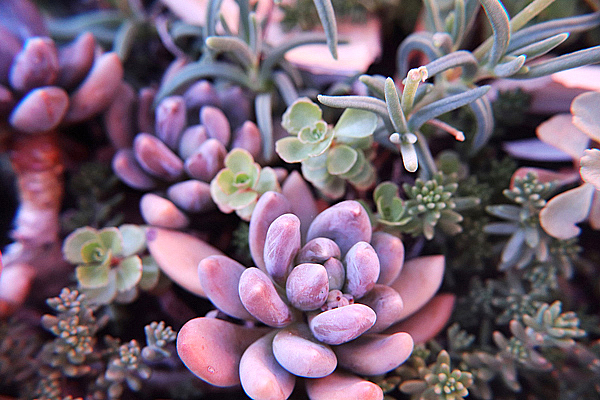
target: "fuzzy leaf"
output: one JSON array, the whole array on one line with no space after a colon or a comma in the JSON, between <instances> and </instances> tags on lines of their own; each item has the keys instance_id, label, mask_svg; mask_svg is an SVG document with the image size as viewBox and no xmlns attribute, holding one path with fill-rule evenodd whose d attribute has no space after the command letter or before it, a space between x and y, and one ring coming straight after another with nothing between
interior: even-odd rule
<instances>
[{"instance_id":1,"label":"fuzzy leaf","mask_svg":"<svg viewBox=\"0 0 600 400\"><path fill-rule=\"evenodd\" d=\"M116 269L117 277L116 283L118 292L123 292L133 288L140 280L142 276L142 262L139 256L133 256L126 258L120 263L118 268Z\"/></svg>"},{"instance_id":2,"label":"fuzzy leaf","mask_svg":"<svg viewBox=\"0 0 600 400\"><path fill-rule=\"evenodd\" d=\"M595 188L592 184L585 183L585 184L557 195L550 199L544 208L540 211L540 223L543 229L550 235L559 239L566 240L575 237L580 234L580 228L575 225L586 219L590 211L592 200L595 192Z\"/></svg>"},{"instance_id":3,"label":"fuzzy leaf","mask_svg":"<svg viewBox=\"0 0 600 400\"><path fill-rule=\"evenodd\" d=\"M509 17L501 2L498 0L479 0L483 7L492 26L493 32L493 42L489 57L488 63L493 67L497 65L500 60L504 55L510 40L510 34L511 30L509 22Z\"/></svg>"},{"instance_id":4,"label":"fuzzy leaf","mask_svg":"<svg viewBox=\"0 0 600 400\"><path fill-rule=\"evenodd\" d=\"M82 227L71 233L65 240L62 249L63 255L66 260L73 264L79 264L84 262L81 251L84 244L92 240L100 241L97 231L95 229L88 227Z\"/></svg>"},{"instance_id":5,"label":"fuzzy leaf","mask_svg":"<svg viewBox=\"0 0 600 400\"><path fill-rule=\"evenodd\" d=\"M81 265L76 268L76 275L78 283L81 288L99 288L107 286L109 283L109 275L110 267L103 265L95 265L89 266Z\"/></svg>"},{"instance_id":6,"label":"fuzzy leaf","mask_svg":"<svg viewBox=\"0 0 600 400\"><path fill-rule=\"evenodd\" d=\"M588 149L584 151L584 156L580 158L580 163L581 167L580 170L581 176L585 182L592 184L598 190L600 190L600 150L596 149Z\"/></svg>"},{"instance_id":7,"label":"fuzzy leaf","mask_svg":"<svg viewBox=\"0 0 600 400\"><path fill-rule=\"evenodd\" d=\"M349 108L344 111L334 128L334 135L352 138L363 138L372 135L376 128L378 119L374 113L362 110Z\"/></svg>"},{"instance_id":8,"label":"fuzzy leaf","mask_svg":"<svg viewBox=\"0 0 600 400\"><path fill-rule=\"evenodd\" d=\"M304 97L296 100L291 106L287 108L283 115L281 124L283 128L287 130L290 134L297 135L302 128L313 125L322 118L322 112L319 106L312 102L309 98Z\"/></svg>"},{"instance_id":9,"label":"fuzzy leaf","mask_svg":"<svg viewBox=\"0 0 600 400\"><path fill-rule=\"evenodd\" d=\"M337 25L333 6L331 0L313 0L316 8L327 39L327 43L331 54L334 59L338 58L337 47L338 42L337 33Z\"/></svg>"},{"instance_id":10,"label":"fuzzy leaf","mask_svg":"<svg viewBox=\"0 0 600 400\"><path fill-rule=\"evenodd\" d=\"M327 158L327 170L330 174L334 175L338 175L343 174L349 171L356 162L358 157L357 151L350 147L346 145L337 145L331 149L328 153Z\"/></svg>"}]
</instances>

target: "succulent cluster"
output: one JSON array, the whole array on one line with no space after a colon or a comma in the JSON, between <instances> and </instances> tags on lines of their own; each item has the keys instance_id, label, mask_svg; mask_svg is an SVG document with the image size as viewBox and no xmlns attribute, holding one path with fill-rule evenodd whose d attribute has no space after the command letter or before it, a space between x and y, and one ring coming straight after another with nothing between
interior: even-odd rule
<instances>
[{"instance_id":1,"label":"succulent cluster","mask_svg":"<svg viewBox=\"0 0 600 400\"><path fill-rule=\"evenodd\" d=\"M372 233L367 211L356 201L340 202L317 215L309 226L303 246L300 220L294 214L272 211L276 209L285 210L286 198L271 192L261 198L250 222L250 244L257 267L247 268L225 256L212 256L201 261L198 270L201 284L208 298L227 316L248 321L253 328L243 327L230 322L204 317L189 321L178 335L178 353L188 368L202 379L219 386L230 386L240 383L251 398L286 398L291 394L296 377L319 378L306 381L310 399L324 399L334 386L325 382L346 379L340 369L363 375L379 375L397 367L411 354L413 339L400 322L424 306L437 289L444 265L428 257L422 266L430 272L419 294L405 286L416 265L404 265L404 248L399 238L383 232ZM365 398L378 398L377 390L372 391Z\"/></svg>"}]
</instances>

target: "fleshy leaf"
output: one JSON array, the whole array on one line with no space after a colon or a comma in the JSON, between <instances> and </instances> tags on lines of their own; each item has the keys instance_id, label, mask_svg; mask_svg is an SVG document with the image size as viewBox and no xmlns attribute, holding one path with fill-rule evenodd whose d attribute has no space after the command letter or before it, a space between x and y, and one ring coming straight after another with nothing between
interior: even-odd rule
<instances>
[{"instance_id":1,"label":"fleshy leaf","mask_svg":"<svg viewBox=\"0 0 600 400\"><path fill-rule=\"evenodd\" d=\"M596 141L600 141L600 92L586 92L576 97L571 104L571 111L573 115L573 124L575 125L583 131L592 139Z\"/></svg>"},{"instance_id":2,"label":"fleshy leaf","mask_svg":"<svg viewBox=\"0 0 600 400\"><path fill-rule=\"evenodd\" d=\"M559 114L552 117L538 126L536 130L536 134L540 140L561 150L570 155L572 159L578 159L581 155L584 149L588 148L589 138L584 132L574 124L575 118L568 114Z\"/></svg>"},{"instance_id":3,"label":"fleshy leaf","mask_svg":"<svg viewBox=\"0 0 600 400\"><path fill-rule=\"evenodd\" d=\"M105 248L111 250L113 254L117 255L121 255L123 250L123 238L120 232L117 228L112 227L103 229L98 233L103 243Z\"/></svg>"},{"instance_id":4,"label":"fleshy leaf","mask_svg":"<svg viewBox=\"0 0 600 400\"><path fill-rule=\"evenodd\" d=\"M586 219L589 213L595 189L593 185L587 183L575 188L567 191L553 197L540 212L540 223L543 229L550 235L556 238L564 240L576 237L580 232L580 228L575 225Z\"/></svg>"},{"instance_id":5,"label":"fleshy leaf","mask_svg":"<svg viewBox=\"0 0 600 400\"><path fill-rule=\"evenodd\" d=\"M142 262L139 256L132 256L125 259L120 263L118 268L116 269L117 273L117 279L116 283L118 292L123 292L132 288L139 282L142 276Z\"/></svg>"},{"instance_id":6,"label":"fleshy leaf","mask_svg":"<svg viewBox=\"0 0 600 400\"><path fill-rule=\"evenodd\" d=\"M355 138L360 138L370 136L376 129L378 119L377 115L371 112L363 110L349 108L344 111L334 128L334 132L335 136L341 136Z\"/></svg>"},{"instance_id":7,"label":"fleshy leaf","mask_svg":"<svg viewBox=\"0 0 600 400\"><path fill-rule=\"evenodd\" d=\"M93 239L88 242L84 243L81 248L81 256L84 263L99 263L111 257L112 253L108 251L103 247L101 242Z\"/></svg>"},{"instance_id":8,"label":"fleshy leaf","mask_svg":"<svg viewBox=\"0 0 600 400\"><path fill-rule=\"evenodd\" d=\"M138 285L142 290L149 290L155 287L158 282L160 274L159 266L158 265L152 256L147 256L142 258L142 273L141 278Z\"/></svg>"},{"instance_id":9,"label":"fleshy leaf","mask_svg":"<svg viewBox=\"0 0 600 400\"><path fill-rule=\"evenodd\" d=\"M100 288L108 285L109 281L109 267L104 265L93 265L91 266L81 265L76 268L76 276L80 287L85 288Z\"/></svg>"},{"instance_id":10,"label":"fleshy leaf","mask_svg":"<svg viewBox=\"0 0 600 400\"><path fill-rule=\"evenodd\" d=\"M84 262L81 251L83 244L94 239L100 241L97 231L95 229L88 227L82 227L73 232L65 239L62 250L64 258L72 264L79 264Z\"/></svg>"},{"instance_id":11,"label":"fleshy leaf","mask_svg":"<svg viewBox=\"0 0 600 400\"><path fill-rule=\"evenodd\" d=\"M327 170L330 174L335 175L339 175L347 172L350 170L357 160L357 151L350 147L346 145L338 145L333 148L328 152L327 159Z\"/></svg>"},{"instance_id":12,"label":"fleshy leaf","mask_svg":"<svg viewBox=\"0 0 600 400\"><path fill-rule=\"evenodd\" d=\"M581 175L584 181L593 185L594 185L597 190L600 190L600 150L596 149L588 149L584 151L584 156L580 160L581 167L580 170Z\"/></svg>"},{"instance_id":13,"label":"fleshy leaf","mask_svg":"<svg viewBox=\"0 0 600 400\"><path fill-rule=\"evenodd\" d=\"M145 231L140 227L136 225L130 224L126 224L119 227L119 231L120 231L123 238L123 245L122 256L127 257L142 252L146 247L146 238Z\"/></svg>"},{"instance_id":14,"label":"fleshy leaf","mask_svg":"<svg viewBox=\"0 0 600 400\"><path fill-rule=\"evenodd\" d=\"M258 181L253 189L257 192L261 194L269 191L273 191L280 192L281 190L278 182L276 173L271 167L266 167L261 170Z\"/></svg>"},{"instance_id":15,"label":"fleshy leaf","mask_svg":"<svg viewBox=\"0 0 600 400\"><path fill-rule=\"evenodd\" d=\"M249 152L245 150L240 148L236 148L227 155L225 159L225 166L229 169L235 174L242 172L250 173L254 166L254 160L252 156Z\"/></svg>"},{"instance_id":16,"label":"fleshy leaf","mask_svg":"<svg viewBox=\"0 0 600 400\"><path fill-rule=\"evenodd\" d=\"M281 139L277 141L275 146L277 154L281 157L281 159L288 163L294 163L301 162L306 159L310 157L311 152L315 145L306 144L302 143L298 138L294 137L287 137Z\"/></svg>"},{"instance_id":17,"label":"fleshy leaf","mask_svg":"<svg viewBox=\"0 0 600 400\"><path fill-rule=\"evenodd\" d=\"M290 134L297 135L301 129L307 126L311 126L321 119L322 113L320 107L307 98L303 97L295 101L285 112L282 118L282 127L287 130Z\"/></svg>"},{"instance_id":18,"label":"fleshy leaf","mask_svg":"<svg viewBox=\"0 0 600 400\"><path fill-rule=\"evenodd\" d=\"M116 274L115 270L110 270L108 273L108 281L106 285L102 287L96 288L92 288L84 289L83 292L85 293L87 301L92 304L110 304L115 298L117 294L116 285Z\"/></svg>"}]
</instances>

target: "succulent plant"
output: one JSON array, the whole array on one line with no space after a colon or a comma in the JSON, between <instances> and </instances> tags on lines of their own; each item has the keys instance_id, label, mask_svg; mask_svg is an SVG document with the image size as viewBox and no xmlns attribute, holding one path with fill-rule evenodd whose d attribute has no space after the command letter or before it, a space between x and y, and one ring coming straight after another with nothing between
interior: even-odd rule
<instances>
[{"instance_id":1,"label":"succulent plant","mask_svg":"<svg viewBox=\"0 0 600 400\"><path fill-rule=\"evenodd\" d=\"M140 203L142 215L148 224L171 228L183 228L189 225L189 216L214 208L209 182L225 167L224 162L229 148L244 148L256 159L260 154L260 134L255 124L247 119L247 99L239 87L216 90L208 81L199 81L182 96L169 96L159 103L153 116L149 112L154 94L150 89L140 91L140 103L137 123L141 132L131 141L132 131L123 131L118 114L108 116L114 145L119 149L113 159L113 170L129 186L146 191L155 190L143 196ZM118 112L121 106L115 105L114 113ZM136 96L130 92L132 103Z\"/></svg>"},{"instance_id":2,"label":"succulent plant","mask_svg":"<svg viewBox=\"0 0 600 400\"><path fill-rule=\"evenodd\" d=\"M130 302L137 294L137 287L148 289L156 285L158 277L158 268L151 256L140 257L146 248L146 238L144 229L134 225L123 225L118 228L111 227L98 230L88 227L84 227L76 230L65 239L63 247L63 253L66 260L73 264L77 264L76 273L79 288L86 295L89 302L100 304L107 304L115 301Z\"/></svg>"},{"instance_id":3,"label":"succulent plant","mask_svg":"<svg viewBox=\"0 0 600 400\"><path fill-rule=\"evenodd\" d=\"M280 191L276 173L270 167L261 168L253 159L251 154L242 149L233 149L225 158L225 168L220 171L211 182L210 187L211 196L221 211L225 213L230 213L235 211L238 216L244 220L249 220L259 197L264 193L268 191Z\"/></svg>"},{"instance_id":4,"label":"succulent plant","mask_svg":"<svg viewBox=\"0 0 600 400\"><path fill-rule=\"evenodd\" d=\"M343 201L321 212L311 223L303 246L299 219L293 214L285 212L287 200L277 193L269 192L261 197L250 221L250 246L256 267L247 268L224 256L211 256L201 261L198 270L201 284L206 294L219 310L231 317L248 321L243 327L224 320L205 317L189 320L179 333L177 345L179 355L189 369L202 379L216 386L230 386L240 383L251 398L287 398L293 389L296 376L314 378L307 381L307 391L311 399L321 399L332 395L338 386L351 386L351 393L362 398L380 398L382 390L348 374L343 369L362 375L378 375L397 367L409 356L413 346L413 338L405 331L440 329L445 320L444 312L432 319L432 324L427 328L422 325L408 327L406 318L422 308L435 292L441 281L444 259L427 257L403 264L403 244L397 237L381 232L372 233L367 213L357 201ZM430 271L419 289L409 282L416 272L417 264Z\"/></svg>"},{"instance_id":5,"label":"succulent plant","mask_svg":"<svg viewBox=\"0 0 600 400\"><path fill-rule=\"evenodd\" d=\"M304 177L328 197L335 199L342 197L345 191L345 180L359 189L367 189L375 183L375 171L369 160L372 141L370 137L376 128L377 122L376 115L368 111L353 109L346 109L333 128L329 126L322 118L322 110L308 98L300 98L288 107L282 118L282 125L291 136L276 141L276 152L285 161L289 163L301 162Z\"/></svg>"}]
</instances>

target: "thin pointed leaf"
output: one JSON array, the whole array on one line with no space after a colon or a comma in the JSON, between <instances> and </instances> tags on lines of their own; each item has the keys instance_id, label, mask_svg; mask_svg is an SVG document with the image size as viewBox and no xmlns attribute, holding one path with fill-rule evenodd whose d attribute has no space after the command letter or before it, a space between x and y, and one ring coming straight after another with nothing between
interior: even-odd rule
<instances>
[{"instance_id":1,"label":"thin pointed leaf","mask_svg":"<svg viewBox=\"0 0 600 400\"><path fill-rule=\"evenodd\" d=\"M271 110L272 110L272 93L259 93L255 99L255 110L257 122L257 125L261 134L262 143L263 145L262 152L264 160L270 160L273 155L273 131Z\"/></svg>"},{"instance_id":2,"label":"thin pointed leaf","mask_svg":"<svg viewBox=\"0 0 600 400\"><path fill-rule=\"evenodd\" d=\"M204 63L198 62L187 65L160 87L155 97L154 104L158 104L164 98L182 90L193 83L204 78L222 78L233 82L248 88L252 88L253 86L242 69L226 62L218 62Z\"/></svg>"},{"instance_id":3,"label":"thin pointed leaf","mask_svg":"<svg viewBox=\"0 0 600 400\"><path fill-rule=\"evenodd\" d=\"M139 29L139 25L130 20L126 20L121 26L117 32L113 45L113 49L112 51L116 53L121 61L124 62L126 61L130 53L136 38Z\"/></svg>"},{"instance_id":4,"label":"thin pointed leaf","mask_svg":"<svg viewBox=\"0 0 600 400\"><path fill-rule=\"evenodd\" d=\"M399 133L404 133L408 132L406 119L403 111L401 105L400 101L394 82L391 78L387 78L385 84L385 97L386 105L389 116L395 131Z\"/></svg>"},{"instance_id":5,"label":"thin pointed leaf","mask_svg":"<svg viewBox=\"0 0 600 400\"><path fill-rule=\"evenodd\" d=\"M459 94L453 95L429 104L416 111L409 119L408 124L409 131L413 132L418 130L424 123L445 113L453 110L470 103L485 95L490 88L490 86L485 85Z\"/></svg>"},{"instance_id":6,"label":"thin pointed leaf","mask_svg":"<svg viewBox=\"0 0 600 400\"><path fill-rule=\"evenodd\" d=\"M205 26L205 32L204 36L207 37L216 35L216 25L219 20L219 16L221 5L224 0L209 0L207 7L206 21Z\"/></svg>"},{"instance_id":7,"label":"thin pointed leaf","mask_svg":"<svg viewBox=\"0 0 600 400\"><path fill-rule=\"evenodd\" d=\"M490 102L487 97L482 97L467 105L473 113L477 124L477 128L473 139L473 143L469 154L474 154L487 144L493 133L494 129L494 118Z\"/></svg>"},{"instance_id":8,"label":"thin pointed leaf","mask_svg":"<svg viewBox=\"0 0 600 400\"><path fill-rule=\"evenodd\" d=\"M432 61L425 66L429 77L434 76L442 72L452 68L459 67L463 67L463 74L467 77L474 77L479 67L477 60L469 51L459 50L443 56L437 59Z\"/></svg>"},{"instance_id":9,"label":"thin pointed leaf","mask_svg":"<svg viewBox=\"0 0 600 400\"><path fill-rule=\"evenodd\" d=\"M513 75L519 71L523 66L527 58L525 55L521 55L511 60L497 65L496 65L493 70L495 77L508 77Z\"/></svg>"},{"instance_id":10,"label":"thin pointed leaf","mask_svg":"<svg viewBox=\"0 0 600 400\"><path fill-rule=\"evenodd\" d=\"M443 32L444 29L440 12L437 2L434 0L423 0L424 5L427 11L428 18L430 17L432 25L436 32Z\"/></svg>"},{"instance_id":11,"label":"thin pointed leaf","mask_svg":"<svg viewBox=\"0 0 600 400\"><path fill-rule=\"evenodd\" d=\"M249 17L250 19L249 46L253 54L261 54L263 45L262 40L262 36L263 36L261 27L260 23L257 18L256 13L252 12Z\"/></svg>"},{"instance_id":12,"label":"thin pointed leaf","mask_svg":"<svg viewBox=\"0 0 600 400\"><path fill-rule=\"evenodd\" d=\"M327 39L327 42L330 52L334 59L338 58L337 49L338 42L337 35L337 25L333 6L331 0L313 0L314 4L316 8Z\"/></svg>"},{"instance_id":13,"label":"thin pointed leaf","mask_svg":"<svg viewBox=\"0 0 600 400\"><path fill-rule=\"evenodd\" d=\"M574 52L532 65L526 73L513 75L512 78L527 79L549 75L561 71L581 66L600 62L600 46L597 46Z\"/></svg>"},{"instance_id":14,"label":"thin pointed leaf","mask_svg":"<svg viewBox=\"0 0 600 400\"><path fill-rule=\"evenodd\" d=\"M85 13L77 16L61 19L50 19L46 21L51 36L57 40L71 40L85 30L92 31L94 27L117 27L123 23L125 16L120 11L108 10L103 10Z\"/></svg>"},{"instance_id":15,"label":"thin pointed leaf","mask_svg":"<svg viewBox=\"0 0 600 400\"><path fill-rule=\"evenodd\" d=\"M236 0L239 8L239 35L244 42L249 42L251 26L250 25L250 15L249 2L246 0Z\"/></svg>"},{"instance_id":16,"label":"thin pointed leaf","mask_svg":"<svg viewBox=\"0 0 600 400\"><path fill-rule=\"evenodd\" d=\"M461 43L464 37L466 25L466 12L464 0L455 0L454 17L451 33L453 43L457 46Z\"/></svg>"},{"instance_id":17,"label":"thin pointed leaf","mask_svg":"<svg viewBox=\"0 0 600 400\"><path fill-rule=\"evenodd\" d=\"M298 98L298 92L294 83L288 74L282 71L278 71L273 74L273 79L274 83L277 88L279 93L288 107Z\"/></svg>"},{"instance_id":18,"label":"thin pointed leaf","mask_svg":"<svg viewBox=\"0 0 600 400\"><path fill-rule=\"evenodd\" d=\"M420 32L418 33L414 33L408 36L401 44L398 49L397 56L397 67L399 76L406 76L409 69L409 62L410 60L409 55L414 51L418 51L422 53L431 61L443 56L443 54L441 50L433 44L433 34L429 32Z\"/></svg>"},{"instance_id":19,"label":"thin pointed leaf","mask_svg":"<svg viewBox=\"0 0 600 400\"><path fill-rule=\"evenodd\" d=\"M486 211L491 214L495 216L513 221L519 221L520 219L521 207L516 206L512 205L491 205L486 207Z\"/></svg>"},{"instance_id":20,"label":"thin pointed leaf","mask_svg":"<svg viewBox=\"0 0 600 400\"><path fill-rule=\"evenodd\" d=\"M211 36L206 39L205 42L208 47L217 53L232 53L246 69L253 67L257 64L257 59L250 48L247 43L236 37L216 36Z\"/></svg>"},{"instance_id":21,"label":"thin pointed leaf","mask_svg":"<svg viewBox=\"0 0 600 400\"><path fill-rule=\"evenodd\" d=\"M493 67L496 66L504 55L509 43L511 30L509 22L509 17L501 2L498 0L480 0L493 29L493 43L489 55L488 64Z\"/></svg>"},{"instance_id":22,"label":"thin pointed leaf","mask_svg":"<svg viewBox=\"0 0 600 400\"><path fill-rule=\"evenodd\" d=\"M531 60L547 53L555 48L561 44L569 37L569 33L562 33L546 39L517 49L508 54L514 56L523 55L527 56L527 60L531 61Z\"/></svg>"}]
</instances>

